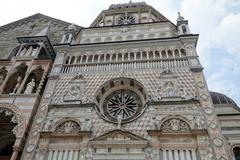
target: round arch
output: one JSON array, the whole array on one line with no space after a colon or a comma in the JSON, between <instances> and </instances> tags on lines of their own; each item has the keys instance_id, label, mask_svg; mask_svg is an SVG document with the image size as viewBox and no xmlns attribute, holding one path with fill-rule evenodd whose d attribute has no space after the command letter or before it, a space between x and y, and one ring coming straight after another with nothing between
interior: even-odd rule
<instances>
[{"instance_id":1,"label":"round arch","mask_svg":"<svg viewBox=\"0 0 240 160\"><path fill-rule=\"evenodd\" d=\"M147 105L147 92L143 85L141 83L134 79L129 78L125 78L121 77L123 78L118 78L112 79L108 81L101 85L97 91L95 96L96 98L96 104L97 102L96 109L97 113L105 120L109 122L115 123L119 123L119 119L117 117L121 116L121 123L127 123L132 121L140 116L144 111Z\"/></svg>"},{"instance_id":2,"label":"round arch","mask_svg":"<svg viewBox=\"0 0 240 160\"><path fill-rule=\"evenodd\" d=\"M13 112L14 116L15 114L17 125L17 131L16 129L15 134L17 138L19 137L23 137L24 132L26 127L26 120L22 112L19 108L14 105L6 103L0 103L0 109L7 110Z\"/></svg>"}]
</instances>

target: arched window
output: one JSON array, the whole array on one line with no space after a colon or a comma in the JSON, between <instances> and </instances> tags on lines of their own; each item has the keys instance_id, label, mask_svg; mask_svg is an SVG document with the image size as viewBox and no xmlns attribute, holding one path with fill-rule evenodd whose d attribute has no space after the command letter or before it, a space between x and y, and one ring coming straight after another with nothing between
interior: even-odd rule
<instances>
[{"instance_id":1,"label":"arched window","mask_svg":"<svg viewBox=\"0 0 240 160\"><path fill-rule=\"evenodd\" d=\"M36 69L34 69L28 77L24 86L24 90L23 88L22 93L27 94L37 93L37 90L41 80L42 80L42 78L44 71L42 67L41 66L37 66Z\"/></svg>"},{"instance_id":2,"label":"arched window","mask_svg":"<svg viewBox=\"0 0 240 160\"><path fill-rule=\"evenodd\" d=\"M122 61L122 54L120 52L118 55L118 61Z\"/></svg>"},{"instance_id":3,"label":"arched window","mask_svg":"<svg viewBox=\"0 0 240 160\"><path fill-rule=\"evenodd\" d=\"M161 53L162 57L162 58L166 58L167 57L166 52L164 49Z\"/></svg>"},{"instance_id":4,"label":"arched window","mask_svg":"<svg viewBox=\"0 0 240 160\"><path fill-rule=\"evenodd\" d=\"M130 54L130 60L134 60L134 53L132 51Z\"/></svg>"},{"instance_id":5,"label":"arched window","mask_svg":"<svg viewBox=\"0 0 240 160\"><path fill-rule=\"evenodd\" d=\"M147 59L147 54L144 50L142 53L142 59Z\"/></svg>"},{"instance_id":6,"label":"arched window","mask_svg":"<svg viewBox=\"0 0 240 160\"><path fill-rule=\"evenodd\" d=\"M124 56L124 61L128 61L128 53L125 53Z\"/></svg>"},{"instance_id":7,"label":"arched window","mask_svg":"<svg viewBox=\"0 0 240 160\"><path fill-rule=\"evenodd\" d=\"M25 76L28 66L24 62L19 65L20 66L15 67L12 73L8 79L7 84L5 85L3 93L6 94L10 94L8 93L15 94L16 94L20 87Z\"/></svg>"},{"instance_id":8,"label":"arched window","mask_svg":"<svg viewBox=\"0 0 240 160\"><path fill-rule=\"evenodd\" d=\"M141 53L139 52L137 52L136 59L139 60L141 59Z\"/></svg>"},{"instance_id":9,"label":"arched window","mask_svg":"<svg viewBox=\"0 0 240 160\"><path fill-rule=\"evenodd\" d=\"M174 51L175 57L180 57L178 49L175 49Z\"/></svg>"},{"instance_id":10,"label":"arched window","mask_svg":"<svg viewBox=\"0 0 240 160\"><path fill-rule=\"evenodd\" d=\"M88 58L88 62L92 62L93 60L93 55L89 55Z\"/></svg>"},{"instance_id":11,"label":"arched window","mask_svg":"<svg viewBox=\"0 0 240 160\"><path fill-rule=\"evenodd\" d=\"M184 56L182 57L186 56L186 53L184 49L181 49L180 51L182 56Z\"/></svg>"},{"instance_id":12,"label":"arched window","mask_svg":"<svg viewBox=\"0 0 240 160\"><path fill-rule=\"evenodd\" d=\"M104 55L103 53L100 57L100 62L104 62Z\"/></svg>"},{"instance_id":13,"label":"arched window","mask_svg":"<svg viewBox=\"0 0 240 160\"><path fill-rule=\"evenodd\" d=\"M116 61L116 54L113 54L112 57L112 61Z\"/></svg>"},{"instance_id":14,"label":"arched window","mask_svg":"<svg viewBox=\"0 0 240 160\"><path fill-rule=\"evenodd\" d=\"M238 146L233 148L233 152L235 159L236 160L240 160L240 147Z\"/></svg>"},{"instance_id":15,"label":"arched window","mask_svg":"<svg viewBox=\"0 0 240 160\"><path fill-rule=\"evenodd\" d=\"M76 63L80 63L81 57L82 56L78 56L76 62Z\"/></svg>"},{"instance_id":16,"label":"arched window","mask_svg":"<svg viewBox=\"0 0 240 160\"><path fill-rule=\"evenodd\" d=\"M161 58L160 57L159 51L155 51L155 58L157 59Z\"/></svg>"},{"instance_id":17,"label":"arched window","mask_svg":"<svg viewBox=\"0 0 240 160\"><path fill-rule=\"evenodd\" d=\"M154 57L153 56L153 52L151 50L149 53L149 59L153 59Z\"/></svg>"},{"instance_id":18,"label":"arched window","mask_svg":"<svg viewBox=\"0 0 240 160\"><path fill-rule=\"evenodd\" d=\"M73 64L75 60L75 57L73 55L71 58L70 64Z\"/></svg>"},{"instance_id":19,"label":"arched window","mask_svg":"<svg viewBox=\"0 0 240 160\"><path fill-rule=\"evenodd\" d=\"M187 29L185 25L184 26L183 24L182 29L183 34L187 34Z\"/></svg>"},{"instance_id":20,"label":"arched window","mask_svg":"<svg viewBox=\"0 0 240 160\"><path fill-rule=\"evenodd\" d=\"M110 60L110 55L108 53L106 56L106 60L104 61L109 62Z\"/></svg>"},{"instance_id":21,"label":"arched window","mask_svg":"<svg viewBox=\"0 0 240 160\"><path fill-rule=\"evenodd\" d=\"M69 62L69 56L67 56L65 62L65 64L68 64Z\"/></svg>"},{"instance_id":22,"label":"arched window","mask_svg":"<svg viewBox=\"0 0 240 160\"><path fill-rule=\"evenodd\" d=\"M95 55L94 58L94 62L98 62L98 55Z\"/></svg>"},{"instance_id":23,"label":"arched window","mask_svg":"<svg viewBox=\"0 0 240 160\"><path fill-rule=\"evenodd\" d=\"M85 55L83 55L82 62L82 63L86 63L87 56Z\"/></svg>"},{"instance_id":24,"label":"arched window","mask_svg":"<svg viewBox=\"0 0 240 160\"><path fill-rule=\"evenodd\" d=\"M168 58L172 58L173 56L172 51L170 50L168 50Z\"/></svg>"}]
</instances>

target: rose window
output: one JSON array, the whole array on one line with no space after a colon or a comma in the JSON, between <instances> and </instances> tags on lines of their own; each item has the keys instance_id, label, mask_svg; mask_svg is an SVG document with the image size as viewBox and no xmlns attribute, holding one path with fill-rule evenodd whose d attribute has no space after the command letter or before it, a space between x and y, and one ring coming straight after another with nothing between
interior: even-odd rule
<instances>
[{"instance_id":1,"label":"rose window","mask_svg":"<svg viewBox=\"0 0 240 160\"><path fill-rule=\"evenodd\" d=\"M120 119L121 123L128 123L134 120L140 116L144 111L146 107L146 94L145 90L140 83L132 79L126 78L117 78L109 81L103 84L101 88L97 91L96 98L97 105L96 106L96 110L99 115L105 120L112 123L118 123Z\"/></svg>"},{"instance_id":2,"label":"rose window","mask_svg":"<svg viewBox=\"0 0 240 160\"><path fill-rule=\"evenodd\" d=\"M118 90L106 97L106 98L103 105L104 112L105 114L110 120L115 121L119 115L121 116L123 121L128 121L140 112L142 105L141 101L138 95L132 91L128 90Z\"/></svg>"},{"instance_id":3,"label":"rose window","mask_svg":"<svg viewBox=\"0 0 240 160\"><path fill-rule=\"evenodd\" d=\"M118 24L121 25L130 24L134 24L135 22L135 17L131 16L132 15L128 15L126 16L125 15L121 16L118 20Z\"/></svg>"}]
</instances>

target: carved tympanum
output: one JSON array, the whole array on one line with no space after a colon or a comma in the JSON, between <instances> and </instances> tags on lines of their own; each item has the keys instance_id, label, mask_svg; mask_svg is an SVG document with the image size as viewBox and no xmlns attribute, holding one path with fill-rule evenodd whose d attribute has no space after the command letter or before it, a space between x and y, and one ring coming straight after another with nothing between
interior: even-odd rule
<instances>
[{"instance_id":1,"label":"carved tympanum","mask_svg":"<svg viewBox=\"0 0 240 160\"><path fill-rule=\"evenodd\" d=\"M61 133L77 133L80 129L80 128L79 124L74 121L73 121L69 120L71 121L66 121L57 126L56 131L56 132Z\"/></svg>"},{"instance_id":2,"label":"carved tympanum","mask_svg":"<svg viewBox=\"0 0 240 160\"><path fill-rule=\"evenodd\" d=\"M167 120L164 122L163 123L161 126L161 131L164 132L189 132L191 130L188 124L184 121L180 119L176 118L172 118L172 119Z\"/></svg>"}]
</instances>

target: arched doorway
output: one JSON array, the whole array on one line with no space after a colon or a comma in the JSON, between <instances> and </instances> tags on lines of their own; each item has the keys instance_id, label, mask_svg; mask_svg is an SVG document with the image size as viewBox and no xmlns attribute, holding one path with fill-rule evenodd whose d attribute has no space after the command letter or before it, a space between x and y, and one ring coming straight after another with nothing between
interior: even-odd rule
<instances>
[{"instance_id":1,"label":"arched doorway","mask_svg":"<svg viewBox=\"0 0 240 160\"><path fill-rule=\"evenodd\" d=\"M0 108L0 159L3 160L10 160L11 157L13 152L13 147L15 143L16 139L14 132L17 129L15 128L17 124L16 122L16 118L15 115L12 111L5 109Z\"/></svg>"},{"instance_id":2,"label":"arched doorway","mask_svg":"<svg viewBox=\"0 0 240 160\"><path fill-rule=\"evenodd\" d=\"M240 160L240 147L238 146L233 148L233 152L235 159L236 160Z\"/></svg>"}]
</instances>

